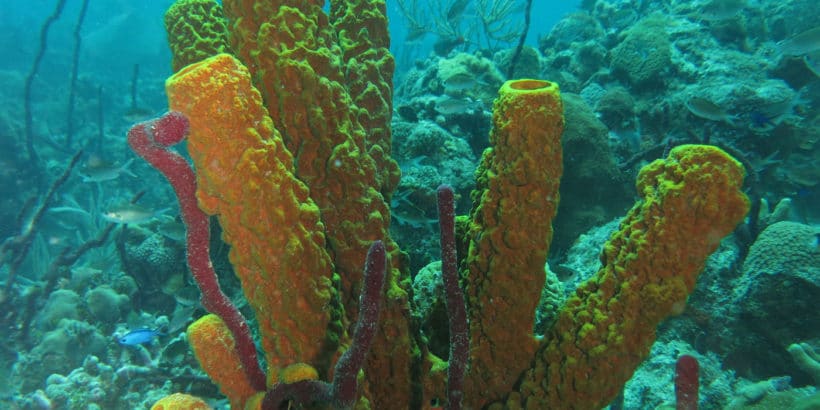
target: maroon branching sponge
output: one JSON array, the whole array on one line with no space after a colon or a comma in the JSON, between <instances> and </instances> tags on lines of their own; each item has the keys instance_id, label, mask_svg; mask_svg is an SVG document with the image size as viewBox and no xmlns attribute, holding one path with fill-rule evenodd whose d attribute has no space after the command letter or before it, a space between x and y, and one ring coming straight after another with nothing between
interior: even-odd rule
<instances>
[{"instance_id":1,"label":"maroon branching sponge","mask_svg":"<svg viewBox=\"0 0 820 410\"><path fill-rule=\"evenodd\" d=\"M440 234L440 239L442 266L442 274L446 297L446 306L449 318L449 342L448 377L448 410L458 410L462 409L463 389L469 351L469 337L465 299L459 283L455 233L454 191L449 185L442 185L437 188Z\"/></svg>"},{"instance_id":2,"label":"maroon branching sponge","mask_svg":"<svg viewBox=\"0 0 820 410\"><path fill-rule=\"evenodd\" d=\"M304 380L288 384L278 383L267 392L262 403L262 409L270 410L279 409L282 404L288 401L301 405L308 405L312 403L330 403L334 409L350 409L355 405L358 395L357 376L363 365L376 333L386 272L386 250L382 241L376 241L371 244L366 259L363 282L364 286L361 291L359 303L359 312L351 345L338 361L335 367L333 382L329 383L317 380Z\"/></svg>"},{"instance_id":3,"label":"maroon branching sponge","mask_svg":"<svg viewBox=\"0 0 820 410\"><path fill-rule=\"evenodd\" d=\"M697 410L699 399L699 364L695 357L688 355L683 355L678 358L676 365L675 385L676 403L676 410Z\"/></svg>"},{"instance_id":4,"label":"maroon branching sponge","mask_svg":"<svg viewBox=\"0 0 820 410\"><path fill-rule=\"evenodd\" d=\"M236 348L249 382L256 390L265 391L265 376L258 363L257 352L246 320L221 289L210 258L209 245L210 233L208 216L197 206L195 174L187 161L170 147L182 141L187 134L189 126L187 118L180 113L170 112L160 118L134 125L128 132L128 143L135 152L163 174L172 186L177 196L186 230L187 256L188 265L202 293L202 303L206 310L220 317L232 333L236 343Z\"/></svg>"},{"instance_id":5,"label":"maroon branching sponge","mask_svg":"<svg viewBox=\"0 0 820 410\"><path fill-rule=\"evenodd\" d=\"M382 241L375 241L369 249L366 259L364 276L363 280L364 286L361 291L359 302L359 312L351 346L338 361L334 369L333 390L334 404L336 408L350 408L355 404L357 396L357 376L363 365L377 330L379 316L386 273L386 250Z\"/></svg>"}]
</instances>

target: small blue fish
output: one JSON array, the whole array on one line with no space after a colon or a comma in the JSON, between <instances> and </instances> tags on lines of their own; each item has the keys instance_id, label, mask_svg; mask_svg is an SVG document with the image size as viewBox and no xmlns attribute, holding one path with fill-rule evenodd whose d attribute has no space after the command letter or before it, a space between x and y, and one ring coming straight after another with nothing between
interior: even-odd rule
<instances>
[{"instance_id":1,"label":"small blue fish","mask_svg":"<svg viewBox=\"0 0 820 410\"><path fill-rule=\"evenodd\" d=\"M151 342L155 337L164 336L165 334L158 331L146 328L139 328L131 331L118 339L118 344L125 346L134 346L143 344Z\"/></svg>"},{"instance_id":2,"label":"small blue fish","mask_svg":"<svg viewBox=\"0 0 820 410\"><path fill-rule=\"evenodd\" d=\"M751 122L751 128L754 130L764 131L769 131L775 128L778 125L767 114L761 111L753 111L749 114Z\"/></svg>"},{"instance_id":3,"label":"small blue fish","mask_svg":"<svg viewBox=\"0 0 820 410\"><path fill-rule=\"evenodd\" d=\"M810 198L814 193L811 189L804 187L800 187L795 193L795 194L798 198L805 199Z\"/></svg>"}]
</instances>

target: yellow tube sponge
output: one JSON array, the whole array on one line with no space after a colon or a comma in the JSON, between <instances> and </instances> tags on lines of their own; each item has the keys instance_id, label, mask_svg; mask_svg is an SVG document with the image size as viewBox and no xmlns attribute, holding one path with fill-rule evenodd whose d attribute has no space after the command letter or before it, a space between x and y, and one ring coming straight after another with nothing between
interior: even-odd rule
<instances>
[{"instance_id":1,"label":"yellow tube sponge","mask_svg":"<svg viewBox=\"0 0 820 410\"><path fill-rule=\"evenodd\" d=\"M741 190L745 173L740 163L718 148L704 145L685 145L674 148L668 158L657 160L641 169L636 187L641 198L622 221L619 229L606 244L601 257L603 266L595 276L581 285L560 313L535 361L534 367L525 374L518 391L509 397L508 407L535 409L545 408L586 409L601 408L615 397L640 363L646 358L655 339L655 329L667 316L681 312L707 258L744 217L749 208L749 200Z\"/></svg>"},{"instance_id":2,"label":"yellow tube sponge","mask_svg":"<svg viewBox=\"0 0 820 410\"><path fill-rule=\"evenodd\" d=\"M166 12L164 18L168 40L172 55L172 68L175 72L187 65L221 53L230 52L227 28L221 5L215 0L177 0Z\"/></svg>"},{"instance_id":3,"label":"yellow tube sponge","mask_svg":"<svg viewBox=\"0 0 820 410\"><path fill-rule=\"evenodd\" d=\"M390 156L392 151L391 130L394 59L389 51L390 37L387 28L386 3L382 0L360 0L358 1L337 1L331 2L330 16L342 47L342 63L345 68L348 92L353 99L355 116L366 132L366 148L370 156L376 163L377 177L380 191L388 200L400 180L400 171L398 165Z\"/></svg>"},{"instance_id":4,"label":"yellow tube sponge","mask_svg":"<svg viewBox=\"0 0 820 410\"><path fill-rule=\"evenodd\" d=\"M231 245L229 257L257 320L270 375L278 374L278 369L295 362L309 363L319 369L327 369L335 351L340 325L332 323L331 315L339 312L332 283L332 263L325 249L324 227L319 218L319 209L310 198L308 188L293 175L293 160L267 114L260 95L251 83L249 71L232 55L221 54L184 68L165 82L170 108L185 114L190 120L190 133L187 147L196 168L199 206L207 213L218 216L225 241Z\"/></svg>"},{"instance_id":5,"label":"yellow tube sponge","mask_svg":"<svg viewBox=\"0 0 820 410\"><path fill-rule=\"evenodd\" d=\"M533 334L534 314L545 279L544 268L552 235L551 222L556 212L559 199L558 187L562 171L561 138L563 127L563 108L557 84L538 80L513 80L503 85L494 104L493 127L490 137L492 148L486 150L476 174L477 186L472 195L474 206L471 216L469 252L467 256L468 275L466 282L470 329L470 367L464 396L468 407L481 408L480 404L502 398L510 391L522 372L529 367L538 346Z\"/></svg>"},{"instance_id":6,"label":"yellow tube sponge","mask_svg":"<svg viewBox=\"0 0 820 410\"><path fill-rule=\"evenodd\" d=\"M245 402L256 392L247 379L236 351L233 336L222 320L217 315L207 314L190 325L187 330L188 341L203 370L207 373L213 382L219 386L221 392L230 400L232 408L243 408ZM160 407L167 409L180 409L188 407ZM162 403L158 402L155 407Z\"/></svg>"}]
</instances>

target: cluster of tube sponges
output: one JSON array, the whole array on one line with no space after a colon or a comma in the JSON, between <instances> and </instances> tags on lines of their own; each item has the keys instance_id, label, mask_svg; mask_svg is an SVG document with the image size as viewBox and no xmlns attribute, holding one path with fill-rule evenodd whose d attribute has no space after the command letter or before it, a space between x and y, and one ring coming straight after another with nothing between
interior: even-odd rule
<instances>
[{"instance_id":1,"label":"cluster of tube sponges","mask_svg":"<svg viewBox=\"0 0 820 410\"><path fill-rule=\"evenodd\" d=\"M389 240L389 199L399 174L390 156L391 59L387 50L383 2L365 0L333 3L328 16L317 1L224 1L224 12L211 0L178 1L166 17L178 72L167 83L170 107L190 118L189 150L196 169L200 208L219 218L225 241L231 244L230 259L256 316L268 370L268 385L302 377L329 378L332 366L350 342L346 329L354 321L367 246L373 240L384 239L391 257L378 335L365 366L359 406L377 408L415 408L446 396L441 360L430 355L413 326L407 294L408 276L396 245ZM742 191L743 166L716 147L683 145L640 170L637 186L640 198L602 251L603 268L571 297L542 341L533 337L534 313L544 281L544 269L559 197L563 112L558 85L546 81L521 80L505 83L494 106L492 145L481 160L471 217L461 230L464 254L459 255L469 311L470 347L464 399L466 408L600 408L613 398L648 352L659 322L682 309L708 256L745 215L749 203ZM242 382L240 360L232 352L230 334L215 316L207 316L189 328L189 338L201 364L237 408L254 403L260 392ZM217 28L216 39L204 40L192 27ZM178 11L187 8L202 12L195 17Z\"/></svg>"}]
</instances>

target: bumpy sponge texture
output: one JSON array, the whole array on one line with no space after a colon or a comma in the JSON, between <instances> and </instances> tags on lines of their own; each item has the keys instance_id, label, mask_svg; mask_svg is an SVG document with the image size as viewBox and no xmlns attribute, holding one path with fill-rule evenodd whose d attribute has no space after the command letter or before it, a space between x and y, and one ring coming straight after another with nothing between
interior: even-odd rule
<instances>
[{"instance_id":1,"label":"bumpy sponge texture","mask_svg":"<svg viewBox=\"0 0 820 410\"><path fill-rule=\"evenodd\" d=\"M152 406L150 410L210 410L211 408L205 401L197 397L181 393L175 393L161 399Z\"/></svg>"},{"instance_id":2,"label":"bumpy sponge texture","mask_svg":"<svg viewBox=\"0 0 820 410\"><path fill-rule=\"evenodd\" d=\"M224 18L221 5L214 0L177 0L165 13L165 24L172 55L172 68L174 72L189 64L197 62L220 53L230 52L226 22Z\"/></svg>"},{"instance_id":3,"label":"bumpy sponge texture","mask_svg":"<svg viewBox=\"0 0 820 410\"><path fill-rule=\"evenodd\" d=\"M187 334L189 342L202 368L219 387L221 391L230 400L232 408L242 408L247 400L256 392L248 381L235 348L235 342L230 331L219 317L209 313L188 326ZM167 407L171 408L180 409L188 407Z\"/></svg>"},{"instance_id":4,"label":"bumpy sponge texture","mask_svg":"<svg viewBox=\"0 0 820 410\"><path fill-rule=\"evenodd\" d=\"M533 368L526 373L517 392L510 396L507 404L514 407L582 409L601 408L614 398L639 364L645 359L655 338L655 328L666 317L681 310L707 258L717 247L722 238L732 231L748 211L749 203L741 188L745 174L741 164L715 146L686 145L673 148L668 158L655 161L641 169L636 187L641 198L622 221L620 228L605 245L601 258L604 266L594 277L581 285L563 308L537 356Z\"/></svg>"},{"instance_id":5,"label":"bumpy sponge texture","mask_svg":"<svg viewBox=\"0 0 820 410\"><path fill-rule=\"evenodd\" d=\"M476 174L477 185L472 194L474 208L471 213L469 253L466 258L469 271L466 287L470 328L470 368L464 395L468 407L479 408L481 403L499 399L513 387L521 372L529 366L538 345L533 334L535 312L545 279L544 268L552 235L551 222L556 213L559 197L558 189L562 171L561 138L563 127L563 107L557 83L528 79L509 81L503 85L494 104L493 127L490 137L492 148L486 150Z\"/></svg>"},{"instance_id":6,"label":"bumpy sponge texture","mask_svg":"<svg viewBox=\"0 0 820 410\"><path fill-rule=\"evenodd\" d=\"M231 245L229 256L250 305L254 308L270 375L277 375L279 369L297 361L327 369L336 348L335 342L324 343L340 329L329 325L334 312L331 260L325 249L324 227L320 220L319 209L309 197L308 188L293 175L293 159L266 113L259 92L252 86L248 70L232 55L221 54L186 67L167 81L166 88L171 109L184 113L190 120L188 148L197 172L197 196L200 206L206 213L218 216L225 241Z\"/></svg>"}]
</instances>

